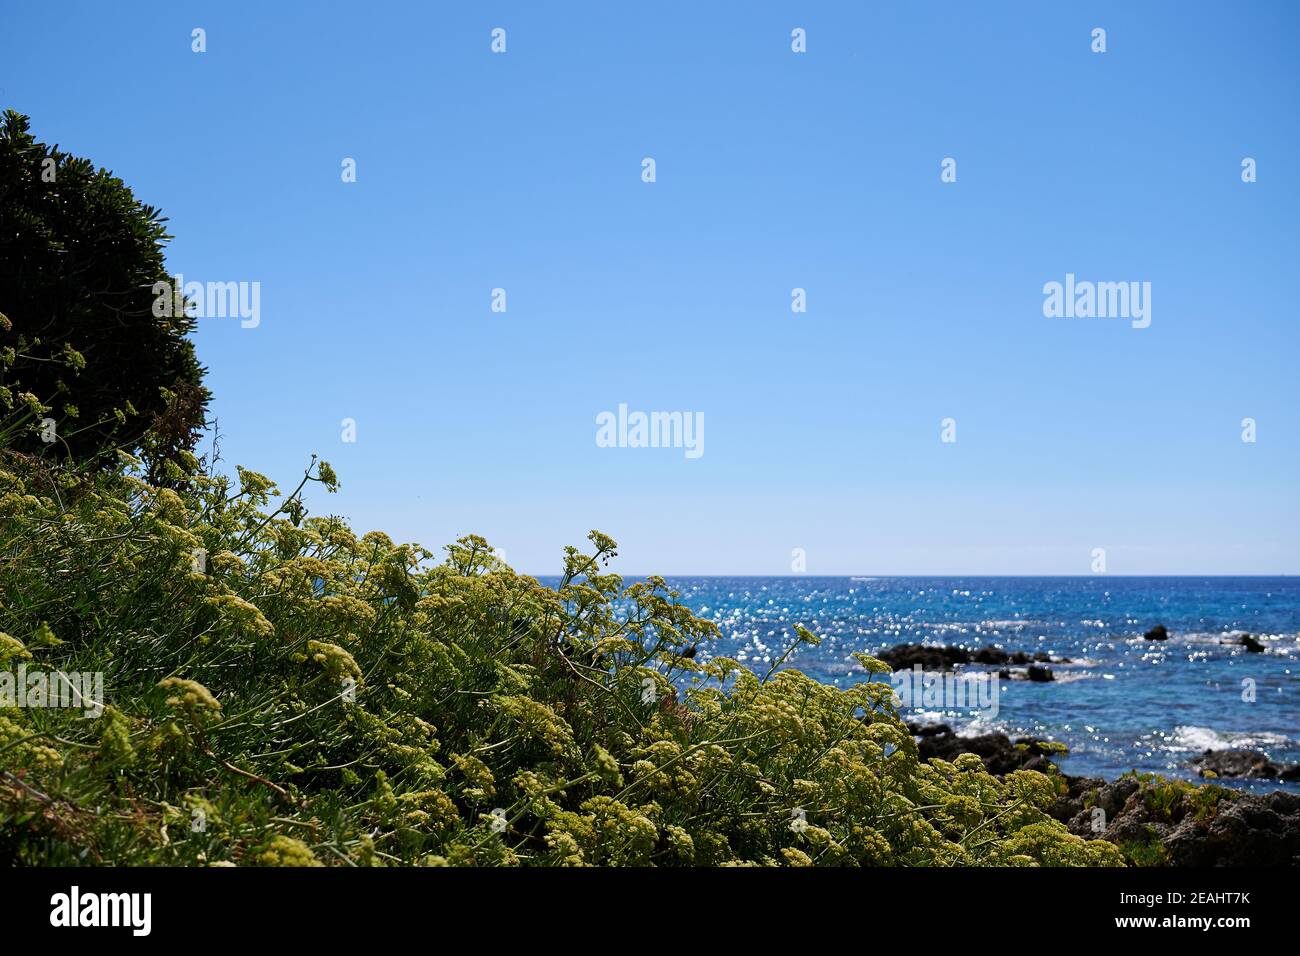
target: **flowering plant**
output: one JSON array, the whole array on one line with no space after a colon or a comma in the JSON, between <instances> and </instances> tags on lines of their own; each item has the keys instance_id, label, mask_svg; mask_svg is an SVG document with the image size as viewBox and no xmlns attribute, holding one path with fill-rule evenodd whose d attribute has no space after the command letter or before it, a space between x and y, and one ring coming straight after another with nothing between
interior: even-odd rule
<instances>
[{"instance_id":1,"label":"flowering plant","mask_svg":"<svg viewBox=\"0 0 1300 956\"><path fill-rule=\"evenodd\" d=\"M308 517L302 498L308 483L338 484L327 463L315 463L287 497L262 475L241 469L234 478L174 468L164 489L147 482L138 466L92 477L71 489L10 454L0 472L0 656L37 658L50 667L104 672L108 705L99 721L57 710L0 711L0 862L33 864L298 865L1116 865L1123 861L1112 844L1075 837L1044 812L1056 797L1057 782L1032 771L992 777L975 757L922 762L884 683L868 680L843 690L780 666L763 675L706 651L718 627L694 615L661 577L629 582L608 570L616 542L592 531L587 549L566 548L562 580L553 588L511 570L475 535L455 541L442 559L376 532L359 536L337 517ZM879 661L863 657L867 676L888 671ZM817 640L801 627L795 643Z\"/></svg>"}]
</instances>

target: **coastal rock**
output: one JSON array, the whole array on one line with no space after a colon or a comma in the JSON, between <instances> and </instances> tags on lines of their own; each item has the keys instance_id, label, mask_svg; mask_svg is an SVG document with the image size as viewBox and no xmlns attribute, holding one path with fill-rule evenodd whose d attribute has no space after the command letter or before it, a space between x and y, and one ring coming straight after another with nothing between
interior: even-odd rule
<instances>
[{"instance_id":1,"label":"coastal rock","mask_svg":"<svg viewBox=\"0 0 1300 956\"><path fill-rule=\"evenodd\" d=\"M1191 785L1174 781L1152 783L1130 775L1109 782L1098 778L1059 775L1066 789L1047 812L1077 836L1114 842L1131 860L1145 865L1204 866L1300 866L1300 794L1281 791L1259 795L1238 793L1219 787ZM959 738L948 725L909 725L922 759L934 757L950 761L965 752L977 753L990 773L1000 776L1021 769L1054 772L1051 755L1038 746L1047 743L1036 738L1010 739L999 733Z\"/></svg>"},{"instance_id":2,"label":"coastal rock","mask_svg":"<svg viewBox=\"0 0 1300 956\"><path fill-rule=\"evenodd\" d=\"M1245 634L1240 637L1238 643L1245 647L1248 653L1263 653L1265 649L1263 644L1249 634Z\"/></svg>"},{"instance_id":3,"label":"coastal rock","mask_svg":"<svg viewBox=\"0 0 1300 956\"><path fill-rule=\"evenodd\" d=\"M1111 783L1099 778L1064 776L1068 789L1048 812L1054 818L1069 825L1072 832L1092 838L1100 837L1105 828L1104 822L1118 817L1130 796L1140 788L1139 782L1131 777L1123 777ZM1103 816L1098 817L1091 812L1094 808L1101 809ZM1085 818L1076 826L1073 821L1085 813Z\"/></svg>"},{"instance_id":4,"label":"coastal rock","mask_svg":"<svg viewBox=\"0 0 1300 956\"><path fill-rule=\"evenodd\" d=\"M1040 651L1036 652L1031 655L1021 651L1016 651L1009 657L1007 662L1018 665L1024 665L1035 662L1040 663L1046 663L1054 661L1050 655L1045 652ZM1065 663L1070 661L1068 658L1061 658L1057 662Z\"/></svg>"},{"instance_id":5,"label":"coastal rock","mask_svg":"<svg viewBox=\"0 0 1300 956\"><path fill-rule=\"evenodd\" d=\"M925 670L950 670L954 665L970 663L971 655L967 650L956 646L936 647L915 643L899 644L877 654L876 657L887 664L896 671L909 669L918 664Z\"/></svg>"},{"instance_id":6,"label":"coastal rock","mask_svg":"<svg viewBox=\"0 0 1300 956\"><path fill-rule=\"evenodd\" d=\"M1007 651L990 645L980 649L972 655L972 661L979 664L996 665L1007 663L1009 656Z\"/></svg>"},{"instance_id":7,"label":"coastal rock","mask_svg":"<svg viewBox=\"0 0 1300 956\"><path fill-rule=\"evenodd\" d=\"M1077 836L1114 842L1131 860L1145 865L1204 866L1300 866L1300 794L1281 791L1259 795L1238 793L1218 787L1192 785L1171 781L1153 785L1130 774L1110 782L1097 778L1059 775L1066 789L1047 812ZM977 753L990 773L1001 776L1020 769L1054 772L1050 754L1042 751L1038 738L1010 739L999 733L959 738L948 725L909 725L922 759L934 757L950 761L965 752Z\"/></svg>"},{"instance_id":8,"label":"coastal rock","mask_svg":"<svg viewBox=\"0 0 1300 956\"><path fill-rule=\"evenodd\" d=\"M1002 680L1021 680L1035 682L1050 682L1055 680L1054 674L1050 668L1035 664L1031 664L1022 669L1003 668L999 670L998 675Z\"/></svg>"},{"instance_id":9,"label":"coastal rock","mask_svg":"<svg viewBox=\"0 0 1300 956\"><path fill-rule=\"evenodd\" d=\"M1144 639L1149 640L1160 641L1167 640L1169 635L1166 627L1162 624L1157 624L1144 634Z\"/></svg>"},{"instance_id":10,"label":"coastal rock","mask_svg":"<svg viewBox=\"0 0 1300 956\"><path fill-rule=\"evenodd\" d=\"M1175 794L1175 799L1159 799L1150 788L1130 776L1108 783L1095 778L1066 777L1068 790L1048 812L1079 837L1112 841L1134 860L1146 864L1185 866L1294 865L1300 861L1300 795L1280 791L1261 795L1237 794L1220 789L1215 800L1194 797L1191 792Z\"/></svg>"},{"instance_id":11,"label":"coastal rock","mask_svg":"<svg viewBox=\"0 0 1300 956\"><path fill-rule=\"evenodd\" d=\"M1189 765L1195 767L1202 776L1209 772L1224 778L1300 780L1300 764L1277 764L1261 753L1248 750L1223 749L1219 750L1206 750L1202 755L1191 760Z\"/></svg>"},{"instance_id":12,"label":"coastal rock","mask_svg":"<svg viewBox=\"0 0 1300 956\"><path fill-rule=\"evenodd\" d=\"M1195 814L1186 813L1178 826L1162 840L1172 864L1182 866L1295 865L1300 862L1300 795L1278 791L1268 794L1243 796L1221 803L1217 812L1207 821L1199 820Z\"/></svg>"},{"instance_id":13,"label":"coastal rock","mask_svg":"<svg viewBox=\"0 0 1300 956\"><path fill-rule=\"evenodd\" d=\"M907 670L918 664L925 670L952 670L956 665L975 664L996 666L1010 664L1024 666L1036 663L1069 663L1069 658L1053 659L1047 652L1040 651L1030 654L1023 651L1012 652L990 645L972 652L957 646L934 646L915 643L904 643L879 652L875 656L896 670Z\"/></svg>"},{"instance_id":14,"label":"coastal rock","mask_svg":"<svg viewBox=\"0 0 1300 956\"><path fill-rule=\"evenodd\" d=\"M1018 738L1013 742L1006 734L996 733L961 738L946 724L924 725L909 723L908 729L917 739L918 752L922 760L936 758L951 761L964 753L973 753L979 756L990 774L1001 775L1021 769L1048 771L1051 757L1037 745L1048 743L1037 738L1027 737Z\"/></svg>"}]
</instances>

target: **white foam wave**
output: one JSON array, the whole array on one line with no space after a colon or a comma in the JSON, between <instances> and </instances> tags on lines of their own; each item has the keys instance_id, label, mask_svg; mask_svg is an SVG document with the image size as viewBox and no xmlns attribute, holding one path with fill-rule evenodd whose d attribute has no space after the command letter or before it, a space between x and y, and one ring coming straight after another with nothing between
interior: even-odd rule
<instances>
[{"instance_id":1,"label":"white foam wave","mask_svg":"<svg viewBox=\"0 0 1300 956\"><path fill-rule=\"evenodd\" d=\"M1284 746L1290 742L1290 738L1283 734L1264 731L1252 732L1243 732L1217 731L1212 728L1189 725L1181 725L1174 728L1172 739L1168 743L1169 749L1186 751L1198 753L1207 750L1230 749L1253 749Z\"/></svg>"}]
</instances>

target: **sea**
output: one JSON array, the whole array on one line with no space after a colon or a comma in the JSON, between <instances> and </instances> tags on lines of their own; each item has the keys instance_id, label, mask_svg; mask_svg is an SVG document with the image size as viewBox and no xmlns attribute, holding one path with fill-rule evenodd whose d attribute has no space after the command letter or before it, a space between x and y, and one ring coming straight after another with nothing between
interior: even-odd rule
<instances>
[{"instance_id":1,"label":"sea","mask_svg":"<svg viewBox=\"0 0 1300 956\"><path fill-rule=\"evenodd\" d=\"M869 678L852 656L911 642L1044 653L1070 662L1049 664L1053 681L998 680L998 712L906 706L901 713L910 721L948 724L962 736L999 732L1057 740L1069 746L1070 755L1058 762L1065 773L1113 778L1133 769L1196 780L1190 759L1209 749L1239 748L1262 752L1276 762L1300 762L1300 577L823 577L798 575L779 577L677 577L668 581L694 613L717 623L722 637L699 649L701 659L721 654L765 674L795 637L795 625L803 624L822 639L820 646L800 648L783 664L840 687ZM1300 789L1300 784L1274 781L1224 782L1247 789ZM1260 640L1264 653L1249 653L1237 641L1244 632ZM1165 641L1145 640L1144 632L1163 623L1171 636ZM964 667L997 675L999 668Z\"/></svg>"}]
</instances>

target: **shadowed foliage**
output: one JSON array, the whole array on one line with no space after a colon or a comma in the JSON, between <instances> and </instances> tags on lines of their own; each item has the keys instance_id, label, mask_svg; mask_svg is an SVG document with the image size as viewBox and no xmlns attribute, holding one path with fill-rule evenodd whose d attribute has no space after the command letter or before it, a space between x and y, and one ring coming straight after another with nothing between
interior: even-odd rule
<instances>
[{"instance_id":1,"label":"shadowed foliage","mask_svg":"<svg viewBox=\"0 0 1300 956\"><path fill-rule=\"evenodd\" d=\"M183 316L156 318L154 283L169 282L162 251L169 238L158 209L140 203L122 181L88 161L34 140L27 117L9 109L0 121L0 415L4 418L3 433L10 448L59 459L112 461L111 449L147 450L164 460L194 445L208 399L192 343L186 337L194 319ZM41 423L48 418L55 424L41 435Z\"/></svg>"}]
</instances>

